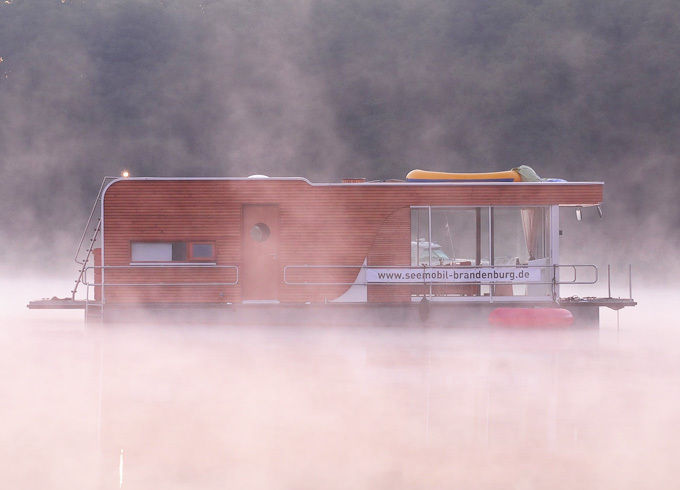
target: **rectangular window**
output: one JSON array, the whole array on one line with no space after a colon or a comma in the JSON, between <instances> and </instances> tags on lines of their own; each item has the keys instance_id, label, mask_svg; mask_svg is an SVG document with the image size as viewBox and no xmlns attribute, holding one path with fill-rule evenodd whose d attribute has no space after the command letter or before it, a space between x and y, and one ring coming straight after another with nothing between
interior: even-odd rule
<instances>
[{"instance_id":1,"label":"rectangular window","mask_svg":"<svg viewBox=\"0 0 680 490\"><path fill-rule=\"evenodd\" d=\"M494 212L494 265L504 265L527 264L535 260L547 257L546 237L547 233L545 208L539 207L529 207L525 208L513 207L495 207Z\"/></svg>"},{"instance_id":2,"label":"rectangular window","mask_svg":"<svg viewBox=\"0 0 680 490\"><path fill-rule=\"evenodd\" d=\"M131 242L131 262L178 262L199 261L203 262L215 260L215 250L214 243L210 242L189 242L180 241L176 242Z\"/></svg>"},{"instance_id":3,"label":"rectangular window","mask_svg":"<svg viewBox=\"0 0 680 490\"><path fill-rule=\"evenodd\" d=\"M476 265L489 264L488 215L488 208L414 207L411 211L411 266L418 266L429 265L434 266Z\"/></svg>"},{"instance_id":4,"label":"rectangular window","mask_svg":"<svg viewBox=\"0 0 680 490\"><path fill-rule=\"evenodd\" d=\"M189 247L190 251L189 260L215 260L215 255L214 244L209 242L192 242Z\"/></svg>"},{"instance_id":5,"label":"rectangular window","mask_svg":"<svg viewBox=\"0 0 680 490\"><path fill-rule=\"evenodd\" d=\"M425 207L411 207L411 266L432 267L468 268L476 266L486 266L490 265L489 214L489 207L464 208L460 207ZM415 295L428 294L432 296L480 296L488 293L490 287L470 284L429 285L421 286L419 291L414 292Z\"/></svg>"},{"instance_id":6,"label":"rectangular window","mask_svg":"<svg viewBox=\"0 0 680 490\"><path fill-rule=\"evenodd\" d=\"M530 271L532 279L528 281L500 281L481 284L475 289L465 289L457 285L428 285L430 295L438 296L473 295L501 297L522 296L550 296L552 292L553 269L550 254L550 229L549 208L542 206L529 207L513 206L474 207L412 206L411 211L411 267L448 267L472 270L483 274L495 268L500 271L507 270L502 268L519 268L515 271L509 269L510 274Z\"/></svg>"},{"instance_id":7,"label":"rectangular window","mask_svg":"<svg viewBox=\"0 0 680 490\"><path fill-rule=\"evenodd\" d=\"M172 261L187 261L187 246L185 242L173 242L172 245L173 252L172 255Z\"/></svg>"},{"instance_id":8,"label":"rectangular window","mask_svg":"<svg viewBox=\"0 0 680 490\"><path fill-rule=\"evenodd\" d=\"M134 242L131 245L131 260L134 262L168 262L173 260L173 250L172 243L156 243Z\"/></svg>"}]
</instances>

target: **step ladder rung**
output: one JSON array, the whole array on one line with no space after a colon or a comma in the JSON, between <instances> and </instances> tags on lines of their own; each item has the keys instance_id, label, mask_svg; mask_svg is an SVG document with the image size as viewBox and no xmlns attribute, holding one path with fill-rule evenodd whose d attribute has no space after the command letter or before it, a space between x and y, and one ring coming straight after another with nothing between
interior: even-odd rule
<instances>
[{"instance_id":1,"label":"step ladder rung","mask_svg":"<svg viewBox=\"0 0 680 490\"><path fill-rule=\"evenodd\" d=\"M96 217L96 221L92 235L89 239L90 242L83 259L79 259L84 242L94 217L99 204L102 199L102 194L108 181L115 177L105 177L102 181L94 203L87 221L79 243L77 249L74 259L76 263L82 265L75 283L75 287L72 291L72 297L75 298L76 293L85 273L90 257L93 252L95 244L102 227L102 216Z\"/></svg>"}]
</instances>

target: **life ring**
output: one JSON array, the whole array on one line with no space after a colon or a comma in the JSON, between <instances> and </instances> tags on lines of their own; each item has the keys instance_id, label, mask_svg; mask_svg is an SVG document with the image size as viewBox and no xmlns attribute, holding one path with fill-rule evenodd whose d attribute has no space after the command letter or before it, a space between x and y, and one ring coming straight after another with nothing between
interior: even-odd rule
<instances>
[{"instance_id":1,"label":"life ring","mask_svg":"<svg viewBox=\"0 0 680 490\"><path fill-rule=\"evenodd\" d=\"M573 315L569 310L562 308L543 308L501 307L493 310L489 316L489 324L496 326L513 327L564 327L572 325L574 321Z\"/></svg>"}]
</instances>

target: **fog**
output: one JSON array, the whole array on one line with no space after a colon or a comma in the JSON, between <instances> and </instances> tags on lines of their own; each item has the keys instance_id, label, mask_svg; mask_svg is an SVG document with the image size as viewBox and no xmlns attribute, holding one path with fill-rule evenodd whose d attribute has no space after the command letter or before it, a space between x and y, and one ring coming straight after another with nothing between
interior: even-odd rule
<instances>
[{"instance_id":1,"label":"fog","mask_svg":"<svg viewBox=\"0 0 680 490\"><path fill-rule=\"evenodd\" d=\"M380 327L318 327L308 318L304 326L127 325L85 326L80 312L32 312L15 307L20 299L44 283L27 281L3 286L5 320L0 334L2 402L0 406L3 484L12 488L119 488L122 467L123 488L412 488L416 487L513 488L675 488L680 421L680 340L672 307L678 290L639 290L640 307L619 313L603 312L601 330L492 330L482 323L472 328L406 326Z\"/></svg>"},{"instance_id":2,"label":"fog","mask_svg":"<svg viewBox=\"0 0 680 490\"><path fill-rule=\"evenodd\" d=\"M0 472L3 488L184 488L675 488L680 441L680 337L673 307L678 294L679 167L678 8L672 0L624 1L371 0L223 1L125 0L8 0L0 3L0 424ZM603 309L600 329L506 331L481 324L466 328L447 326L320 327L309 317L298 326L266 326L157 324L85 326L81 311L27 311L29 299L68 295L76 275L72 255L102 178L128 168L134 176L303 176L322 183L346 177L401 178L412 168L452 171L501 171L520 164L532 165L541 176L606 182L603 219L591 208L578 223L570 209L562 211L562 263L577 263L614 264L613 296L628 296L627 264L633 265L633 294L640 306L619 313ZM594 288L562 289L565 294L606 295L606 282Z\"/></svg>"},{"instance_id":3,"label":"fog","mask_svg":"<svg viewBox=\"0 0 680 490\"><path fill-rule=\"evenodd\" d=\"M336 1L179 1L13 0L0 4L0 236L0 268L10 274L49 266L73 274L68 259L102 178L128 168L136 176L243 176L260 173L276 176L305 176L316 182L335 181L342 177L403 178L412 167L456 171L504 170L522 163L534 166L541 176L606 182L604 220L586 218L563 248L579 254L584 236L594 263L638 264L637 273L664 277L676 268L679 215L677 206L678 154L678 11L673 1L623 2L457 0L414 2L408 0Z\"/></svg>"}]
</instances>

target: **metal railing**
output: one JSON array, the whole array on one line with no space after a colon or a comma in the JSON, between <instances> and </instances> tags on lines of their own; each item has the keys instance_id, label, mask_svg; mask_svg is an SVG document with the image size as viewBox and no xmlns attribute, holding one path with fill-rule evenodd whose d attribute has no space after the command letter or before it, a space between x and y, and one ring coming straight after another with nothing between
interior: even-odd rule
<instances>
[{"instance_id":1,"label":"metal railing","mask_svg":"<svg viewBox=\"0 0 680 490\"><path fill-rule=\"evenodd\" d=\"M93 235L90 240L90 245L87 250L85 257L82 261L77 260L78 255L76 255L76 261L81 265L78 276L75 282L73 290L71 291L72 295L72 299L74 300L78 290L79 285L82 284L85 273L87 268L87 264L94 250L94 246L96 242L99 233L101 229L101 219L98 219L94 230Z\"/></svg>"},{"instance_id":2,"label":"metal railing","mask_svg":"<svg viewBox=\"0 0 680 490\"><path fill-rule=\"evenodd\" d=\"M87 260L79 260L79 256L86 237L87 237L90 226L97 210L101 199L102 193L107 183L116 178L117 177L106 177L103 179L98 192L82 234L74 257L75 262L82 265L86 264ZM100 223L101 218L100 216L98 222L95 228L98 228ZM91 249L93 244L91 243L89 248ZM93 234L96 240L96 233Z\"/></svg>"},{"instance_id":3,"label":"metal railing","mask_svg":"<svg viewBox=\"0 0 680 490\"><path fill-rule=\"evenodd\" d=\"M549 299L556 300L559 296L558 285L563 284L590 285L598 282L599 276L598 268L593 264L557 264L553 265L532 265L510 266L504 265L492 266L488 265L480 266L467 265L463 266L425 266L421 267L393 266L310 265L290 265L284 267L284 281L285 285L304 286L336 286L340 285L365 287L370 286L395 286L426 287L427 291L414 290L412 294L425 297L445 297L449 300L456 299L461 300L461 295L468 301L487 301L492 302L499 298L528 301ZM541 270L541 278L548 276L545 280L511 280L491 280L477 279L470 281L447 281L427 279L425 273L422 280L393 280L370 281L360 273L370 269L423 271L454 269L459 272L467 270L500 270L507 272L512 270L537 269ZM356 278L353 282L333 281L296 281L289 278L295 270L310 271L321 269L357 270ZM504 285L527 286L526 294L498 294L496 287ZM442 291L441 287L457 287L463 288L480 287L476 292L462 291ZM591 270L593 278L586 280L578 280L579 271ZM573 276L571 280L559 279L561 270L572 270ZM544 293L539 294L528 289L531 285L540 286L547 286ZM488 292L481 292L481 286L488 286Z\"/></svg>"},{"instance_id":4,"label":"metal railing","mask_svg":"<svg viewBox=\"0 0 680 490\"><path fill-rule=\"evenodd\" d=\"M611 264L607 264L607 276L608 294L608 298L612 298L612 289L611 268ZM628 285L629 299L633 299L632 290L632 264L628 264Z\"/></svg>"},{"instance_id":5,"label":"metal railing","mask_svg":"<svg viewBox=\"0 0 680 490\"><path fill-rule=\"evenodd\" d=\"M346 265L287 265L283 267L283 284L291 286L392 286L396 285L417 287L422 286L431 286L429 295L432 295L432 287L443 286L491 286L488 295L472 295L492 299L504 295L494 294L493 286L504 285L551 285L550 291L541 297L556 296L556 286L561 284L578 285L591 285L597 283L599 278L599 270L595 264L556 264L555 265L487 266L475 266L471 265L459 266L437 266L429 267ZM105 301L104 288L113 287L189 287L234 286L239 285L239 265L197 264L184 263L180 264L149 264L114 266L86 266L82 283L87 289L85 297L86 309L90 305L101 306ZM365 276L361 277L361 272L369 269L425 271L435 269L454 269L458 271L482 269L501 269L505 271L509 269L541 269L541 280L507 280L443 281L439 280L399 281L382 280L378 282L367 280ZM102 270L103 275L106 270L137 271L141 269L178 269L229 270L234 271L234 281L180 281L166 282L158 281L142 282L133 281L117 282L106 281L105 274L102 282L90 281L88 271ZM356 279L351 282L322 280L324 281L292 280L289 276L295 271L318 271L324 269L342 271L356 270ZM90 301L90 288L102 287L101 303ZM568 281L560 277L560 272L570 270L573 275ZM591 271L592 277L585 279L578 278L585 271Z\"/></svg>"},{"instance_id":6,"label":"metal railing","mask_svg":"<svg viewBox=\"0 0 680 490\"><path fill-rule=\"evenodd\" d=\"M89 266L84 268L85 273L82 282L86 287L86 307L91 302L89 298L90 287L101 287L102 289L110 287L175 287L190 286L194 287L215 286L236 286L239 282L239 267L235 265L193 264L181 263L183 264L151 264L120 266ZM218 269L223 270L234 270L235 276L233 281L186 282L106 282L105 275L103 281L99 283L90 281L87 276L87 271L90 270L94 271L99 270L103 272L107 270L120 270L137 271L141 269L202 269L206 271L214 270ZM104 301L104 294L102 291L102 304Z\"/></svg>"},{"instance_id":7,"label":"metal railing","mask_svg":"<svg viewBox=\"0 0 680 490\"><path fill-rule=\"evenodd\" d=\"M284 285L315 286L357 285L361 286L374 285L434 285L489 285L508 284L525 285L556 284L589 285L597 283L599 279L599 270L595 264L556 264L554 265L532 265L510 266L504 265L492 266L488 265L480 266L426 266L422 267L412 266L392 266L340 265L292 265L284 266ZM489 269L501 269L505 270L514 268L518 269L536 268L546 270L553 270L552 279L544 281L486 281L482 280L466 282L458 281L435 281L431 280L413 281L358 281L347 282L335 281L330 282L292 281L288 279L288 272L297 269L307 270L322 269L357 269L357 280L360 271L371 269L403 270L409 268L414 271L433 269L453 269L460 270L471 269L475 270L480 268ZM587 269L593 272L594 277L589 280L577 280L579 268ZM562 269L571 269L573 273L573 280L556 280Z\"/></svg>"},{"instance_id":8,"label":"metal railing","mask_svg":"<svg viewBox=\"0 0 680 490\"><path fill-rule=\"evenodd\" d=\"M81 252L92 223L101 202L103 192L107 184L117 177L104 177L101 184L84 228L74 256L74 261L80 265L78 276L74 282L74 286L70 293L74 301L79 287L82 283L87 265L95 247L102 225L102 216L98 217L94 226L92 232L85 254L84 258L80 259Z\"/></svg>"}]
</instances>

